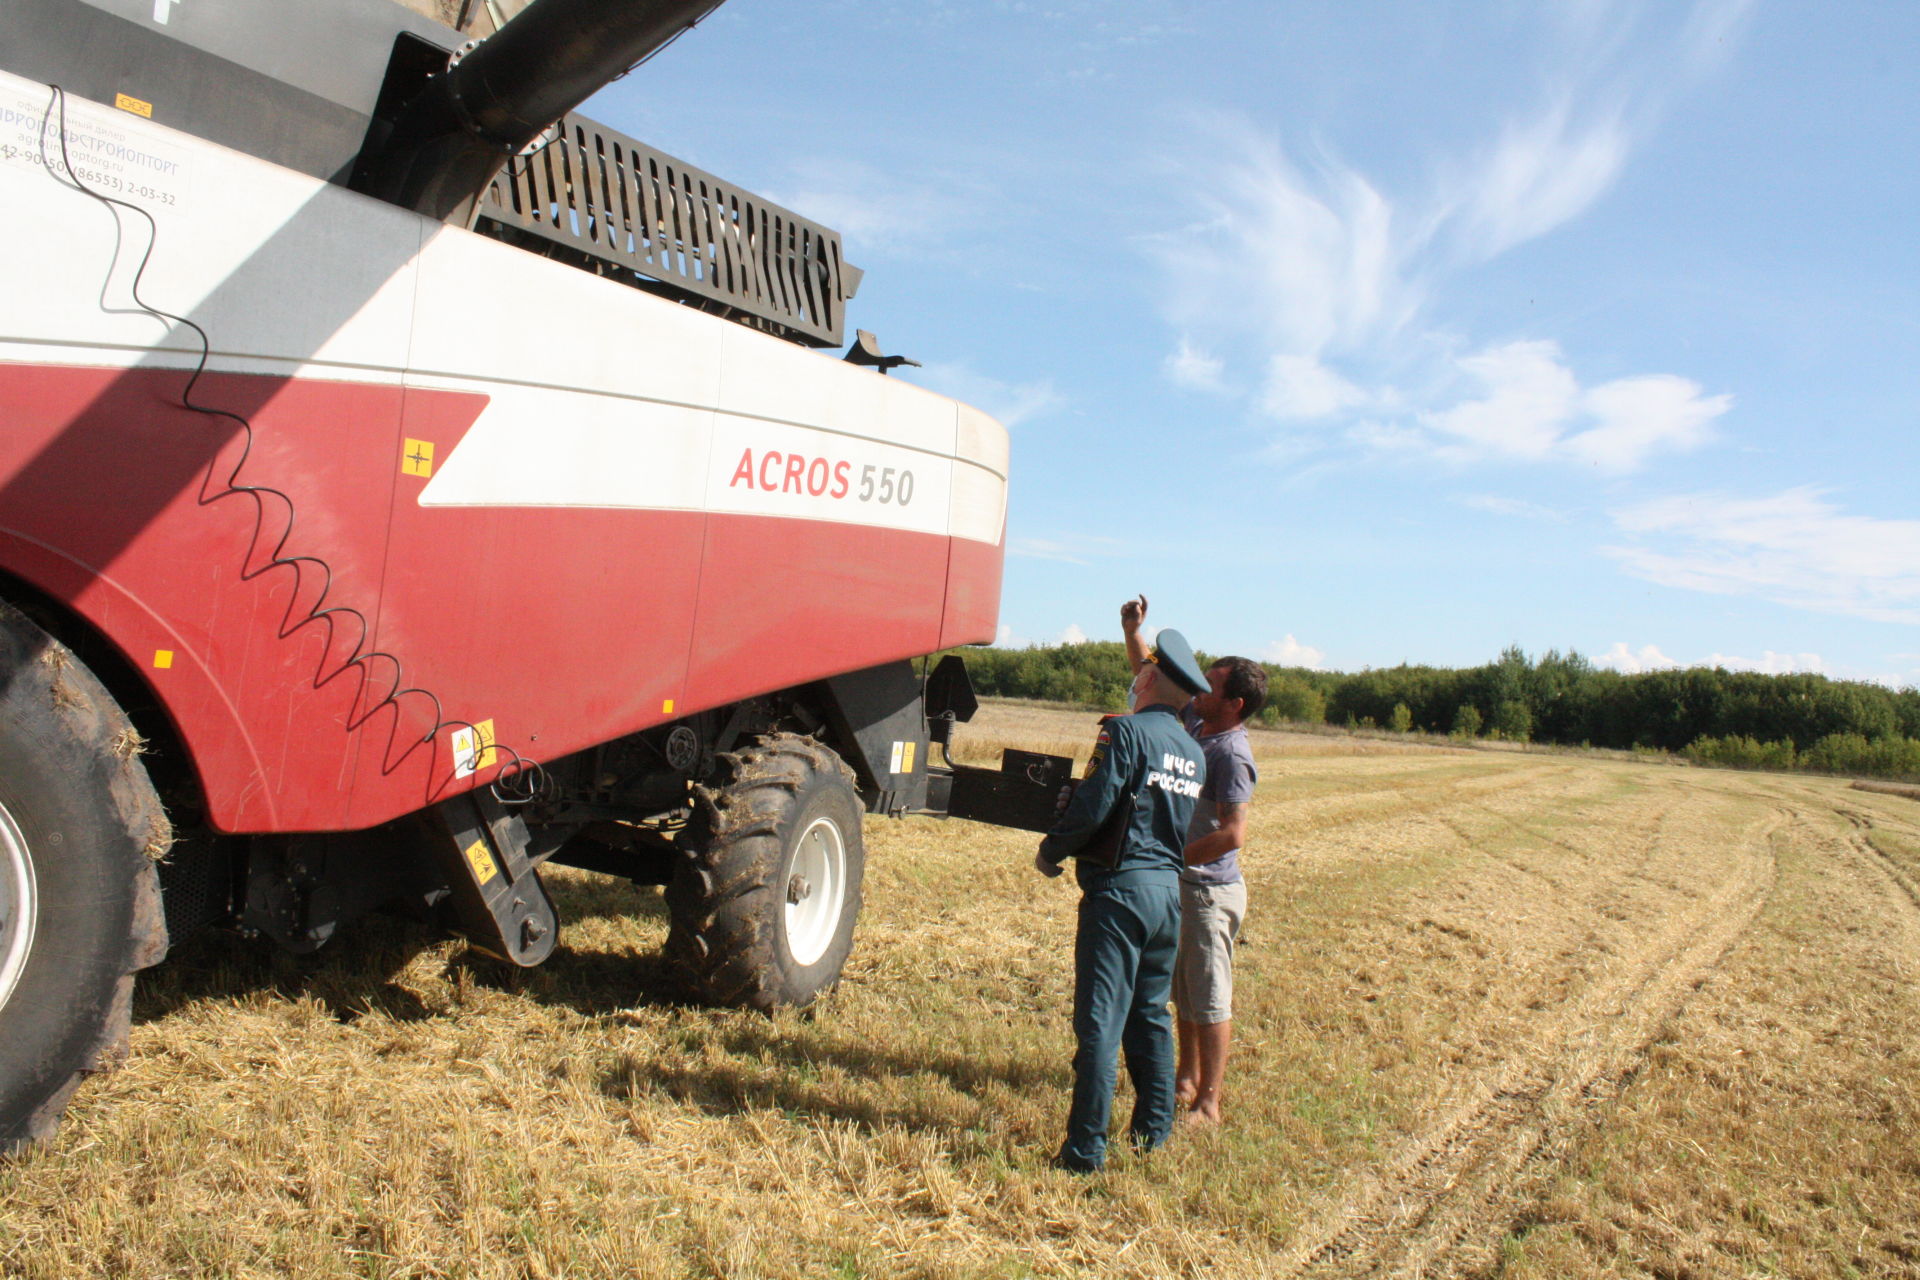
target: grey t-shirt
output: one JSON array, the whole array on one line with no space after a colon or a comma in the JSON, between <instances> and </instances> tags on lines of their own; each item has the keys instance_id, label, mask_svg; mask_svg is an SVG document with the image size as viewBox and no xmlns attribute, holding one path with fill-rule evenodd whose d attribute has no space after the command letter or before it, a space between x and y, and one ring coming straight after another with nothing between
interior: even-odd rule
<instances>
[{"instance_id":1,"label":"grey t-shirt","mask_svg":"<svg viewBox=\"0 0 1920 1280\"><path fill-rule=\"evenodd\" d=\"M1188 844L1218 829L1217 806L1250 802L1259 777L1243 725L1219 734L1205 734L1201 719L1190 703L1182 712L1182 721L1201 746L1207 765L1207 777L1188 829ZM1237 848L1206 864L1185 866L1181 879L1192 884L1228 884L1241 880Z\"/></svg>"}]
</instances>

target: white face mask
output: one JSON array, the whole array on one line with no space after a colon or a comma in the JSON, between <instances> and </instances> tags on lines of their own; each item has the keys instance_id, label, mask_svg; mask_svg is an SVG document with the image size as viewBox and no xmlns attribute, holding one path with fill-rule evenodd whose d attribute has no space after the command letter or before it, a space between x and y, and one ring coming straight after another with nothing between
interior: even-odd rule
<instances>
[{"instance_id":1,"label":"white face mask","mask_svg":"<svg viewBox=\"0 0 1920 1280\"><path fill-rule=\"evenodd\" d=\"M1130 686L1127 702L1129 713L1137 711L1141 693L1140 684L1147 674L1144 668L1134 679Z\"/></svg>"}]
</instances>

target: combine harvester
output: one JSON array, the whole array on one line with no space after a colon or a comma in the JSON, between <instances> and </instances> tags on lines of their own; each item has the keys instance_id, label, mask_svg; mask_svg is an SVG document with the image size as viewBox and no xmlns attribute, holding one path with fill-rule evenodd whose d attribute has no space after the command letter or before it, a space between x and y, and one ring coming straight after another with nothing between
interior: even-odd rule
<instances>
[{"instance_id":1,"label":"combine harvester","mask_svg":"<svg viewBox=\"0 0 1920 1280\"><path fill-rule=\"evenodd\" d=\"M972 408L881 375L895 362L861 333L842 360L844 305L859 281L834 232L578 115L577 105L707 15L719 0L537 0L484 41L386 0L240 5L184 0L8 0L0 15L0 922L0 1148L50 1133L75 1083L125 1046L133 976L194 930L222 922L304 953L375 908L431 913L507 964L536 965L552 953L560 924L537 871L548 860L667 887L670 957L691 998L761 1008L810 1000L840 975L862 896L861 814L946 813L1043 826L1062 762L1022 757L1008 774L934 765L928 753L974 705L956 658L925 674L916 657L995 637L1003 554L1008 446L1004 428Z\"/></svg>"}]
</instances>

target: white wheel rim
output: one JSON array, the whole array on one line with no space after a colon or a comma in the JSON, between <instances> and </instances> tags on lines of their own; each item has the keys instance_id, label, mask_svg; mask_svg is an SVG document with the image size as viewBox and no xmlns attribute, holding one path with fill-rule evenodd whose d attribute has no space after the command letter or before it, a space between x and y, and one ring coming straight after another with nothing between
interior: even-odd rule
<instances>
[{"instance_id":1,"label":"white wheel rim","mask_svg":"<svg viewBox=\"0 0 1920 1280\"><path fill-rule=\"evenodd\" d=\"M36 888L25 839L6 807L0 803L0 1008L7 1004L24 969L32 945L37 914Z\"/></svg>"},{"instance_id":2,"label":"white wheel rim","mask_svg":"<svg viewBox=\"0 0 1920 1280\"><path fill-rule=\"evenodd\" d=\"M838 930L847 890L847 858L845 840L839 826L829 817L820 817L802 832L789 865L784 921L788 952L796 965L803 967L816 963L826 952Z\"/></svg>"}]
</instances>

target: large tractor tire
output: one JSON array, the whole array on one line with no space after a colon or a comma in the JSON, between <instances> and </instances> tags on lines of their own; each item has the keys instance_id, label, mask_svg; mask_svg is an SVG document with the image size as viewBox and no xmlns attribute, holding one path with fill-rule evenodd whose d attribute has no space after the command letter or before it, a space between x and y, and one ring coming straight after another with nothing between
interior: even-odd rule
<instances>
[{"instance_id":1,"label":"large tractor tire","mask_svg":"<svg viewBox=\"0 0 1920 1280\"><path fill-rule=\"evenodd\" d=\"M837 755L811 738L773 733L721 758L726 773L715 786L699 788L695 813L681 839L689 853L666 892L672 919L666 954L692 998L705 1003L761 1009L808 1003L836 982L850 950L860 904L864 859L860 805L852 772Z\"/></svg>"},{"instance_id":2,"label":"large tractor tire","mask_svg":"<svg viewBox=\"0 0 1920 1280\"><path fill-rule=\"evenodd\" d=\"M134 972L158 960L167 945L154 861L168 846L170 828L138 755L139 737L107 691L67 650L13 609L0 602L0 1153L51 1135L79 1080L125 1053Z\"/></svg>"}]
</instances>

